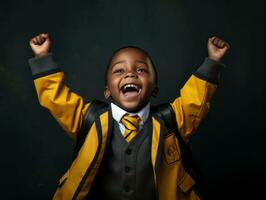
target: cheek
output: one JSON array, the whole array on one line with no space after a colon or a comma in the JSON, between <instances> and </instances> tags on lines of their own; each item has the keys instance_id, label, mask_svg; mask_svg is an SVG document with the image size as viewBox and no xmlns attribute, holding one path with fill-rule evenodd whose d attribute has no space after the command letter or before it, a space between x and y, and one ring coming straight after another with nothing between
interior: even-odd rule
<instances>
[{"instance_id":1,"label":"cheek","mask_svg":"<svg viewBox=\"0 0 266 200\"><path fill-rule=\"evenodd\" d=\"M145 86L149 89L152 87L153 87L154 83L154 80L152 78L148 77L144 77L142 81Z\"/></svg>"},{"instance_id":2,"label":"cheek","mask_svg":"<svg viewBox=\"0 0 266 200\"><path fill-rule=\"evenodd\" d=\"M119 89L119 81L115 79L110 79L113 80L109 82L109 85L110 91L115 92Z\"/></svg>"}]
</instances>

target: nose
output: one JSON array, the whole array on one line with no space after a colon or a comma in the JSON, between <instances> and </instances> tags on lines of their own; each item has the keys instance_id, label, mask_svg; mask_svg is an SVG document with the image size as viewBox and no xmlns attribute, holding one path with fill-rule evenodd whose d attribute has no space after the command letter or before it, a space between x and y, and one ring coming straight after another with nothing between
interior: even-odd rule
<instances>
[{"instance_id":1,"label":"nose","mask_svg":"<svg viewBox=\"0 0 266 200\"><path fill-rule=\"evenodd\" d=\"M137 74L131 71L129 72L127 72L125 76L125 78L138 78Z\"/></svg>"}]
</instances>

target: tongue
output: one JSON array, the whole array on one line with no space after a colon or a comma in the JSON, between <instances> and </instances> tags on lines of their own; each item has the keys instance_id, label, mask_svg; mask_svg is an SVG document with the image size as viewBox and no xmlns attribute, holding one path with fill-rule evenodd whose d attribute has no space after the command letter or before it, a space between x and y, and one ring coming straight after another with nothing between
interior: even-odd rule
<instances>
[{"instance_id":1,"label":"tongue","mask_svg":"<svg viewBox=\"0 0 266 200\"><path fill-rule=\"evenodd\" d=\"M136 91L128 91L123 94L128 98L133 98L137 96L138 96L138 92Z\"/></svg>"}]
</instances>

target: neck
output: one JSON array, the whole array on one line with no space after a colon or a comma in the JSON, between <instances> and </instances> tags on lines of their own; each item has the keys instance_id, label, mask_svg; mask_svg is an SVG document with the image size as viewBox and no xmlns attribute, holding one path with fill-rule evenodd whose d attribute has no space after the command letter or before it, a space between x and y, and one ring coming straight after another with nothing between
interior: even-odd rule
<instances>
[{"instance_id":1,"label":"neck","mask_svg":"<svg viewBox=\"0 0 266 200\"><path fill-rule=\"evenodd\" d=\"M149 104L151 103L149 102L148 102L139 108L133 109L132 110L130 109L125 108L120 106L116 103L113 101L109 101L125 111L126 112L131 114L138 113L139 112Z\"/></svg>"}]
</instances>

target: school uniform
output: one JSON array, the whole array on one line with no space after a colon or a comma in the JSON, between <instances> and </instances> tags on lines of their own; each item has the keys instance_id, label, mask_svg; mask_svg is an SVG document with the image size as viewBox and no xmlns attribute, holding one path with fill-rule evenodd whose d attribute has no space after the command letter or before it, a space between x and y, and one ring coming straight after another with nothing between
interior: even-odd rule
<instances>
[{"instance_id":1,"label":"school uniform","mask_svg":"<svg viewBox=\"0 0 266 200\"><path fill-rule=\"evenodd\" d=\"M119 200L134 199L139 200L146 199L189 200L200 199L194 188L195 181L185 170L181 160L179 143L174 133L164 134L168 131L162 120L150 112L149 102L138 114L141 119L139 133L128 143L123 137L125 127L120 123L120 119L126 112L111 102L107 111L99 115L89 130L83 145L74 161L59 181L58 187L53 199L112 199ZM47 55L29 60L39 101L42 106L48 109L53 116L68 134L75 140L82 126L84 116L90 105L90 102L85 102L82 97L70 90L64 83L64 73L54 61L51 52ZM189 137L197 128L200 122L210 109L210 101L217 87L220 72L224 65L210 59L206 58L204 62L188 80L180 91L180 96L170 103L174 111L179 131L184 141L188 142Z\"/></svg>"}]
</instances>

